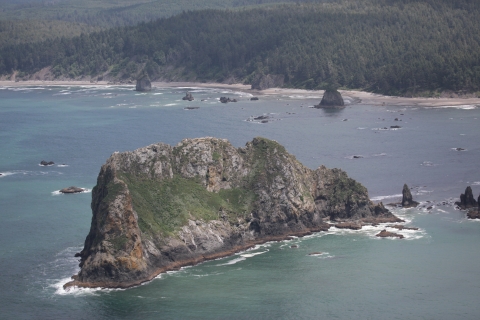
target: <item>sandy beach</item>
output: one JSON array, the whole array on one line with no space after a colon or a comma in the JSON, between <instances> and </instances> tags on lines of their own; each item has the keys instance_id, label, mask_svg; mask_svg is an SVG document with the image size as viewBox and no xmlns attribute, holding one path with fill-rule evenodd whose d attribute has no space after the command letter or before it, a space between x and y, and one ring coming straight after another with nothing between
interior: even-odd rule
<instances>
[{"instance_id":1,"label":"sandy beach","mask_svg":"<svg viewBox=\"0 0 480 320\"><path fill-rule=\"evenodd\" d=\"M360 101L361 104L378 105L410 106L427 107L441 107L476 106L480 106L480 98L464 98L460 97L452 98L413 98L382 95L368 92L351 90L339 90L344 97L348 97L353 100ZM253 95L275 95L296 96L294 95L304 96L321 97L323 94L323 90L309 90L285 88L272 88L260 91L251 89L251 86L238 83L234 84L210 83L188 82L152 82L152 87L162 88L175 87L190 87L219 88L250 93ZM0 81L0 86L7 87L38 86L110 86L114 85L131 86L135 86L132 84L112 84L106 81L91 82L89 81L47 81L35 80L17 82L15 81Z\"/></svg>"}]
</instances>

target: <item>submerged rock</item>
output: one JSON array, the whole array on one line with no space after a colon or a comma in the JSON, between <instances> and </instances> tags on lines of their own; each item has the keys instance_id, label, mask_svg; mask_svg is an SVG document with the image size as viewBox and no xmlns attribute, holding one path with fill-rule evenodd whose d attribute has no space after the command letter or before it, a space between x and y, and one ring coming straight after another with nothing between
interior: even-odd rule
<instances>
[{"instance_id":1,"label":"submerged rock","mask_svg":"<svg viewBox=\"0 0 480 320\"><path fill-rule=\"evenodd\" d=\"M330 225L323 221L393 222L401 221L380 204L376 205L369 200L367 189L338 169L327 169L324 165L313 171L300 163L277 142L262 138L255 138L243 148L235 148L227 140L212 138L184 139L174 147L163 143L158 143L130 152L114 153L102 167L92 194L92 218L91 227L80 255L80 272L65 286L126 288L150 280L160 273L207 260L220 258L265 242L283 240L328 230Z\"/></svg>"},{"instance_id":2,"label":"submerged rock","mask_svg":"<svg viewBox=\"0 0 480 320\"><path fill-rule=\"evenodd\" d=\"M141 92L146 92L151 91L151 82L149 77L148 74L143 74L138 78L136 82L136 86L135 90Z\"/></svg>"},{"instance_id":3,"label":"submerged rock","mask_svg":"<svg viewBox=\"0 0 480 320\"><path fill-rule=\"evenodd\" d=\"M340 93L336 90L325 90L323 97L319 105L315 105L315 108L343 108L344 106L344 101Z\"/></svg>"}]
</instances>

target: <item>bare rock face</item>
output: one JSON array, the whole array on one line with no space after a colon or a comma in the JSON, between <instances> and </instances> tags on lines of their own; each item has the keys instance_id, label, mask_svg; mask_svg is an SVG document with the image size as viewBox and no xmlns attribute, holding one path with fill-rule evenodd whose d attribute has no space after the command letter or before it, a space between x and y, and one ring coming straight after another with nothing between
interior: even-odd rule
<instances>
[{"instance_id":1,"label":"bare rock face","mask_svg":"<svg viewBox=\"0 0 480 320\"><path fill-rule=\"evenodd\" d=\"M480 194L477 202L473 196L473 192L470 186L468 186L465 191L465 193L460 195L460 201L455 203L459 208L463 210L467 210L467 217L470 219L480 219Z\"/></svg>"},{"instance_id":2,"label":"bare rock face","mask_svg":"<svg viewBox=\"0 0 480 320\"><path fill-rule=\"evenodd\" d=\"M265 75L264 74L260 74L256 76L252 82L251 87L252 90L264 90L269 88L282 87L283 87L284 83L284 75L273 75L269 74Z\"/></svg>"},{"instance_id":3,"label":"bare rock face","mask_svg":"<svg viewBox=\"0 0 480 320\"><path fill-rule=\"evenodd\" d=\"M418 206L419 203L413 200L413 198L409 188L406 184L404 184L402 192L402 201L401 203L402 207L406 208L410 208Z\"/></svg>"},{"instance_id":4,"label":"bare rock face","mask_svg":"<svg viewBox=\"0 0 480 320\"><path fill-rule=\"evenodd\" d=\"M143 75L137 79L136 84L136 89L134 90L141 92L146 92L151 91L151 82L149 76L146 74Z\"/></svg>"},{"instance_id":5,"label":"bare rock face","mask_svg":"<svg viewBox=\"0 0 480 320\"><path fill-rule=\"evenodd\" d=\"M343 171L322 166L315 170L305 167L276 142L262 138L255 138L243 148L235 148L227 140L212 138L184 139L174 147L160 142L131 152L114 153L101 168L96 185L92 192L92 218L91 227L83 249L78 255L81 259L79 273L65 286L125 288L150 280L159 273L211 259L219 258L267 241L276 241L326 230L330 227L324 220L345 221L395 222L401 221L380 204L376 205L370 201L366 188L346 175Z\"/></svg>"},{"instance_id":6,"label":"bare rock face","mask_svg":"<svg viewBox=\"0 0 480 320\"><path fill-rule=\"evenodd\" d=\"M470 186L468 186L465 191L465 193L460 195L460 201L455 203L457 205L463 210L471 208L475 208L479 205L478 204L473 195L473 194L472 190ZM480 200L480 195L479 198Z\"/></svg>"},{"instance_id":7,"label":"bare rock face","mask_svg":"<svg viewBox=\"0 0 480 320\"><path fill-rule=\"evenodd\" d=\"M336 90L325 90L324 95L319 105L315 105L315 108L343 108L344 106L344 101L340 93Z\"/></svg>"}]
</instances>

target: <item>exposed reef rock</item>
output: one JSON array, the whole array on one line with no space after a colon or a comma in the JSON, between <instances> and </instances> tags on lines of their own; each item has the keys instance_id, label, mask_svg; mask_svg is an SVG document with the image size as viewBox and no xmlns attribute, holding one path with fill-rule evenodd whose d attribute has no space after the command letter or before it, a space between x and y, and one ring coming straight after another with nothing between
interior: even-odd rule
<instances>
[{"instance_id":1,"label":"exposed reef rock","mask_svg":"<svg viewBox=\"0 0 480 320\"><path fill-rule=\"evenodd\" d=\"M231 99L228 97L229 98L225 97L220 97L220 102L223 103L233 102L237 102L237 100L235 99Z\"/></svg>"},{"instance_id":2,"label":"exposed reef rock","mask_svg":"<svg viewBox=\"0 0 480 320\"><path fill-rule=\"evenodd\" d=\"M252 90L264 90L270 88L274 88L283 87L284 83L284 75L278 75L266 74L268 75L262 74L258 74L254 79L252 82L251 87Z\"/></svg>"},{"instance_id":3,"label":"exposed reef rock","mask_svg":"<svg viewBox=\"0 0 480 320\"><path fill-rule=\"evenodd\" d=\"M418 206L419 203L413 200L413 198L409 188L407 185L408 184L404 184L402 192L402 201L401 203L402 207L406 208L410 208Z\"/></svg>"},{"instance_id":4,"label":"exposed reef rock","mask_svg":"<svg viewBox=\"0 0 480 320\"><path fill-rule=\"evenodd\" d=\"M138 78L136 82L136 89L134 90L141 92L146 92L151 91L151 82L149 77L148 74L144 74Z\"/></svg>"},{"instance_id":5,"label":"exposed reef rock","mask_svg":"<svg viewBox=\"0 0 480 320\"><path fill-rule=\"evenodd\" d=\"M43 159L40 163L41 166L51 166L55 164L53 161L48 161L48 162L44 160Z\"/></svg>"},{"instance_id":6,"label":"exposed reef rock","mask_svg":"<svg viewBox=\"0 0 480 320\"><path fill-rule=\"evenodd\" d=\"M67 194L78 193L82 193L80 192L86 191L82 188L80 188L73 186L65 188L64 188L58 191L61 193Z\"/></svg>"},{"instance_id":7,"label":"exposed reef rock","mask_svg":"<svg viewBox=\"0 0 480 320\"><path fill-rule=\"evenodd\" d=\"M189 92L185 93L187 94L182 98L182 100L193 101L194 99L193 95Z\"/></svg>"},{"instance_id":8,"label":"exposed reef rock","mask_svg":"<svg viewBox=\"0 0 480 320\"><path fill-rule=\"evenodd\" d=\"M267 241L277 241L327 230L331 226L325 221L366 221L372 223L401 221L380 204L376 205L370 201L366 188L339 169L328 169L322 166L315 170L305 167L276 142L258 137L241 148L235 148L227 140L212 138L185 139L174 147L160 142L131 152L114 153L102 167L92 194L92 218L91 227L80 255L80 272L64 286L126 288L150 280L162 272L229 255Z\"/></svg>"},{"instance_id":9,"label":"exposed reef rock","mask_svg":"<svg viewBox=\"0 0 480 320\"><path fill-rule=\"evenodd\" d=\"M316 105L313 107L318 108L343 108L344 106L344 101L340 93L336 90L325 90L324 95L319 105Z\"/></svg>"},{"instance_id":10,"label":"exposed reef rock","mask_svg":"<svg viewBox=\"0 0 480 320\"><path fill-rule=\"evenodd\" d=\"M335 224L335 227L341 229L345 229L358 230L362 229L362 224L358 222L343 222L341 223Z\"/></svg>"},{"instance_id":11,"label":"exposed reef rock","mask_svg":"<svg viewBox=\"0 0 480 320\"><path fill-rule=\"evenodd\" d=\"M384 229L378 234L375 236L384 238L387 237L396 237L400 239L403 239L404 237L403 235L395 233L389 232Z\"/></svg>"}]
</instances>

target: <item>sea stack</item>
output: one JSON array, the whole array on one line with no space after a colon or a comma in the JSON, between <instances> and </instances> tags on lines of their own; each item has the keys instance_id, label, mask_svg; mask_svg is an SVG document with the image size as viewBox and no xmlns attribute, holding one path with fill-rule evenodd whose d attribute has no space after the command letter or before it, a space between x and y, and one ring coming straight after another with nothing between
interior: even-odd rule
<instances>
[{"instance_id":1,"label":"sea stack","mask_svg":"<svg viewBox=\"0 0 480 320\"><path fill-rule=\"evenodd\" d=\"M415 201L413 201L413 198L409 188L406 184L404 184L402 192L402 204L401 202L402 207L406 208L410 208L418 206L419 203Z\"/></svg>"},{"instance_id":2,"label":"sea stack","mask_svg":"<svg viewBox=\"0 0 480 320\"><path fill-rule=\"evenodd\" d=\"M148 74L144 73L137 79L136 84L136 89L134 90L141 92L146 92L151 91L151 82L149 77Z\"/></svg>"},{"instance_id":3,"label":"sea stack","mask_svg":"<svg viewBox=\"0 0 480 320\"><path fill-rule=\"evenodd\" d=\"M343 108L344 106L344 101L339 91L338 90L330 89L326 89L324 93L323 97L319 105L315 105L315 108Z\"/></svg>"},{"instance_id":4,"label":"sea stack","mask_svg":"<svg viewBox=\"0 0 480 320\"><path fill-rule=\"evenodd\" d=\"M339 169L328 169L324 165L313 171L303 165L281 145L274 141L258 137L249 142L242 148L235 148L227 139L207 138L185 139L173 147L162 142L129 152L115 152L102 167L92 194L92 216L91 227L80 255L80 272L64 286L123 288L134 286L150 280L160 273L208 260L221 258L268 241L278 241L328 230L331 226L326 221L363 223L396 222L401 221L384 207L369 200L367 189Z\"/></svg>"},{"instance_id":5,"label":"sea stack","mask_svg":"<svg viewBox=\"0 0 480 320\"><path fill-rule=\"evenodd\" d=\"M194 99L193 95L189 92L187 92L185 96L181 99L184 100L189 101L193 101Z\"/></svg>"},{"instance_id":6,"label":"sea stack","mask_svg":"<svg viewBox=\"0 0 480 320\"><path fill-rule=\"evenodd\" d=\"M470 186L468 186L465 191L465 193L460 195L460 201L455 203L457 205L463 210L471 208L476 208L478 204L477 205L477 201L474 198L472 190Z\"/></svg>"}]
</instances>

